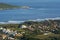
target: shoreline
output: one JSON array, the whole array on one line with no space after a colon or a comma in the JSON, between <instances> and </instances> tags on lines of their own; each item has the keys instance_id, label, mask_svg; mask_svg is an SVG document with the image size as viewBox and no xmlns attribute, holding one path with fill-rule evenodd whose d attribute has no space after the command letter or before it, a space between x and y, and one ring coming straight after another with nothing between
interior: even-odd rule
<instances>
[{"instance_id":1,"label":"shoreline","mask_svg":"<svg viewBox=\"0 0 60 40\"><path fill-rule=\"evenodd\" d=\"M0 22L0 24L18 24L28 21L37 21L38 22L48 20L46 21L51 20L60 20L60 17L55 17L57 18L48 18L40 19L32 20L20 21L10 21L4 22Z\"/></svg>"}]
</instances>

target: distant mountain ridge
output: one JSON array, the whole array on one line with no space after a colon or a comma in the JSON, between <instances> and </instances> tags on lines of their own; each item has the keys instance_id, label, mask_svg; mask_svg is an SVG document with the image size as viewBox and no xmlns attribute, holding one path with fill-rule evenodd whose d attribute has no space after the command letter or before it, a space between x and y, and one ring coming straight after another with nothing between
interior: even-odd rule
<instances>
[{"instance_id":1,"label":"distant mountain ridge","mask_svg":"<svg viewBox=\"0 0 60 40\"><path fill-rule=\"evenodd\" d=\"M22 8L26 9L30 7L26 6L17 6L4 3L0 3L0 10L12 9L18 8Z\"/></svg>"}]
</instances>

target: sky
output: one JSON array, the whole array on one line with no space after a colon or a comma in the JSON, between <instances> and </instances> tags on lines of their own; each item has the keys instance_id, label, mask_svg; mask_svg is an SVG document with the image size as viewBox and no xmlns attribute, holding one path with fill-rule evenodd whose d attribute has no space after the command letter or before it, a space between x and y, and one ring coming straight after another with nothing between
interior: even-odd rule
<instances>
[{"instance_id":1,"label":"sky","mask_svg":"<svg viewBox=\"0 0 60 40\"><path fill-rule=\"evenodd\" d=\"M60 0L0 0L0 2L60 2Z\"/></svg>"}]
</instances>

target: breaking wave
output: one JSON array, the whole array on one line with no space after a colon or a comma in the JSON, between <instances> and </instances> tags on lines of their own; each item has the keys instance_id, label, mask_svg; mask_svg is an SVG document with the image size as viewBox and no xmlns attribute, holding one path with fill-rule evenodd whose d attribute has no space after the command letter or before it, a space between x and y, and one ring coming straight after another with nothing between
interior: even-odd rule
<instances>
[{"instance_id":1,"label":"breaking wave","mask_svg":"<svg viewBox=\"0 0 60 40\"><path fill-rule=\"evenodd\" d=\"M8 21L6 22L0 22L0 24L19 24L25 21Z\"/></svg>"},{"instance_id":2,"label":"breaking wave","mask_svg":"<svg viewBox=\"0 0 60 40\"><path fill-rule=\"evenodd\" d=\"M42 19L30 20L26 20L29 21L39 21L50 20L60 20L60 17L55 17L57 18L46 18ZM0 22L0 24L19 24L23 22L26 22L24 21L8 21L6 22Z\"/></svg>"}]
</instances>

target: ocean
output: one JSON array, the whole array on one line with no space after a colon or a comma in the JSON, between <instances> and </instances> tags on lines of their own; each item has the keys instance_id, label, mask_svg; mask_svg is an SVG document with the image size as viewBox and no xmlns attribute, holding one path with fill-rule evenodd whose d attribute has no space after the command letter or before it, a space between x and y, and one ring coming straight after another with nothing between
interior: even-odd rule
<instances>
[{"instance_id":1,"label":"ocean","mask_svg":"<svg viewBox=\"0 0 60 40\"><path fill-rule=\"evenodd\" d=\"M18 22L16 21L21 21L34 20L39 19L52 18L59 18L60 16L60 3L56 2L51 2L53 3L49 2L45 3L44 2L42 3L7 3L9 4L21 6L30 6L30 8L28 9L16 9L4 10L0 10L0 22L4 23L2 22L9 22L7 21L14 22L12 21L16 22L14 21Z\"/></svg>"}]
</instances>

